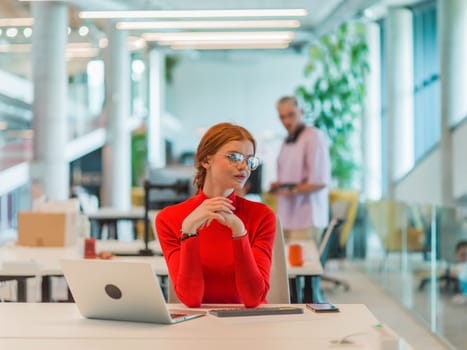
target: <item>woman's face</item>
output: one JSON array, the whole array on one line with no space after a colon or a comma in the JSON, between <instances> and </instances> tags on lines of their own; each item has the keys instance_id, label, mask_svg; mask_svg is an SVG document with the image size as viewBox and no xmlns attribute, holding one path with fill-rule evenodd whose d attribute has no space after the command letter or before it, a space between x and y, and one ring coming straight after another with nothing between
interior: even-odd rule
<instances>
[{"instance_id":1,"label":"woman's face","mask_svg":"<svg viewBox=\"0 0 467 350\"><path fill-rule=\"evenodd\" d=\"M253 151L253 144L247 140L241 141L232 141L225 144L213 155L209 156L207 161L203 165L207 170L205 183L203 189L206 194L213 195L225 195L228 190L240 190L244 185L251 173L246 160L247 156L254 156ZM243 157L238 155L243 155L244 160L237 161Z\"/></svg>"}]
</instances>

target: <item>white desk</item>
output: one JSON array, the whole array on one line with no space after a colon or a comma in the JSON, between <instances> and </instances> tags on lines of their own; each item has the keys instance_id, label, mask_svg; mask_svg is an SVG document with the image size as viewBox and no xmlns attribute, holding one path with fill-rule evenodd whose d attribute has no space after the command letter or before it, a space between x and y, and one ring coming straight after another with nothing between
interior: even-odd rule
<instances>
[{"instance_id":1,"label":"white desk","mask_svg":"<svg viewBox=\"0 0 467 350\"><path fill-rule=\"evenodd\" d=\"M76 259L81 258L83 249L77 246L55 247L30 247L11 245L0 247L0 275L8 275L17 274L19 270L8 270L3 268L3 263L8 262L36 262L40 275L58 275L63 273L59 261L62 259ZM124 254L137 254L138 250L144 248L144 243L139 240L126 242L110 240L96 240L96 254L105 251ZM154 251L160 253L161 251L159 243L153 240L149 245ZM163 261L160 256L148 257L135 256L127 258L152 259ZM21 270L23 274L31 275L37 274L36 268L31 271L25 270L26 267ZM167 274L167 268L165 268L163 273Z\"/></svg>"},{"instance_id":2,"label":"white desk","mask_svg":"<svg viewBox=\"0 0 467 350\"><path fill-rule=\"evenodd\" d=\"M60 264L60 259L75 259L82 258L81 251L77 246L59 247L33 247L11 246L5 246L0 248L0 280L14 279L18 281L18 301L27 301L25 282L27 278L37 276L42 279L41 287L42 301L46 302L51 300L50 281L50 277L58 276L62 276L63 274ZM96 241L96 252L105 251L130 251L138 247L139 245L144 246L142 242L128 242L108 241ZM116 257L116 259L135 260L151 261L155 274L162 277L166 277L168 273L167 267L164 258L160 256L145 257L141 256L127 257ZM160 249L159 243L153 243L152 246L154 250Z\"/></svg>"},{"instance_id":3,"label":"white desk","mask_svg":"<svg viewBox=\"0 0 467 350\"><path fill-rule=\"evenodd\" d=\"M51 303L2 303L0 307L0 348L21 350L26 349L48 350L63 349L71 350L78 349L122 350L135 349L147 350L162 349L221 349L226 350L251 349L351 349L373 349L370 345L372 328L379 322L364 305L358 304L339 305L340 313L317 314L306 309L303 315L284 315L224 318L217 318L210 315L173 325L165 325L85 319L80 314L75 304ZM335 346L330 342L350 334L364 332L351 338L356 344ZM402 349L410 349L407 345Z\"/></svg>"},{"instance_id":4,"label":"white desk","mask_svg":"<svg viewBox=\"0 0 467 350\"><path fill-rule=\"evenodd\" d=\"M322 275L323 269L320 260L319 252L314 241L304 241L299 243L303 244L304 258L304 264L298 267L296 266L288 266L288 273L289 277L301 276L312 275Z\"/></svg>"},{"instance_id":5,"label":"white desk","mask_svg":"<svg viewBox=\"0 0 467 350\"><path fill-rule=\"evenodd\" d=\"M10 278L18 280L18 300L25 301L26 299L25 279L34 276L42 276L42 301L50 301L50 277L63 275L59 261L62 259L77 259L82 257L82 249L76 246L60 247L26 247L10 245L8 246L0 247L0 281L2 278ZM304 265L300 267L288 267L288 274L291 279L302 275L305 279L305 288L304 299L308 302L312 300L317 300L315 295L319 294L319 277L322 273L322 267L317 256L313 253L308 256ZM126 242L110 240L96 240L96 252L107 251L125 254L136 253L144 247L144 243L140 240ZM163 278L168 276L168 270L164 258L160 256L148 257L136 256L123 258L128 259L150 260L157 275ZM15 268L11 267L7 268L2 264L6 262L31 263ZM155 252L161 252L160 244L156 241L151 241L149 247ZM119 259L124 259L121 257L115 257Z\"/></svg>"}]
</instances>

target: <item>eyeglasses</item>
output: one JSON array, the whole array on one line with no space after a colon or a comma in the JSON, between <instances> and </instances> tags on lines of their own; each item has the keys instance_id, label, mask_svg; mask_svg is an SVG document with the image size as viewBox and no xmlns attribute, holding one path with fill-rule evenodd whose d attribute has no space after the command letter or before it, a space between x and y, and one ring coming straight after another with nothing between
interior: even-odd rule
<instances>
[{"instance_id":1,"label":"eyeglasses","mask_svg":"<svg viewBox=\"0 0 467 350\"><path fill-rule=\"evenodd\" d=\"M241 153L235 152L231 152L223 155L232 162L231 163L235 164L239 164L245 161L250 171L253 171L257 169L260 164L260 160L258 157L254 156L245 156Z\"/></svg>"}]
</instances>

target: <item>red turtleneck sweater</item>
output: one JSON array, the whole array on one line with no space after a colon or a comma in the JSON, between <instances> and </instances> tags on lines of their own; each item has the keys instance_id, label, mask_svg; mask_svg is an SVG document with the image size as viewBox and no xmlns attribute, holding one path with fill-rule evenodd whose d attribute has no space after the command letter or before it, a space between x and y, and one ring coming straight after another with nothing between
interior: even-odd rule
<instances>
[{"instance_id":1,"label":"red turtleneck sweater","mask_svg":"<svg viewBox=\"0 0 467 350\"><path fill-rule=\"evenodd\" d=\"M200 191L197 195L179 204L164 208L156 217L156 230L174 288L179 299L186 305L190 307L198 307L203 303L241 303L248 307L253 307L266 302L266 295L269 289L269 279L272 250L276 226L275 215L271 209L262 203L253 202L233 194L227 197L232 200L235 208L234 212L243 222L247 231L247 235L237 239L232 239L232 231L227 227L214 220L208 227L198 230L199 236L179 242L181 225L185 218L208 197Z\"/></svg>"}]
</instances>

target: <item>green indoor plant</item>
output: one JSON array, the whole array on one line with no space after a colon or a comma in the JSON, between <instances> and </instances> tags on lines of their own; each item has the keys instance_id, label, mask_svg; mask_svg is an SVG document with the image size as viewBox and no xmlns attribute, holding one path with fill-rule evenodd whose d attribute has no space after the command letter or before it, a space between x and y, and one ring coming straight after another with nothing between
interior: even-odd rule
<instances>
[{"instance_id":1,"label":"green indoor plant","mask_svg":"<svg viewBox=\"0 0 467 350\"><path fill-rule=\"evenodd\" d=\"M167 83L172 83L173 79L173 73L176 67L180 62L181 61L181 57L177 55L169 54L168 53L165 57L165 78Z\"/></svg>"},{"instance_id":2,"label":"green indoor plant","mask_svg":"<svg viewBox=\"0 0 467 350\"><path fill-rule=\"evenodd\" d=\"M306 84L298 87L296 92L304 107L307 118L311 119L313 124L327 134L331 142L330 150L332 166L332 176L339 188L347 188L353 185L356 173L359 168L355 155L357 150L351 144L352 135L360 121L365 93L365 76L369 69L367 58L368 49L363 25L359 23L345 23L336 30L320 38L310 46L308 63L305 68Z\"/></svg>"}]
</instances>

